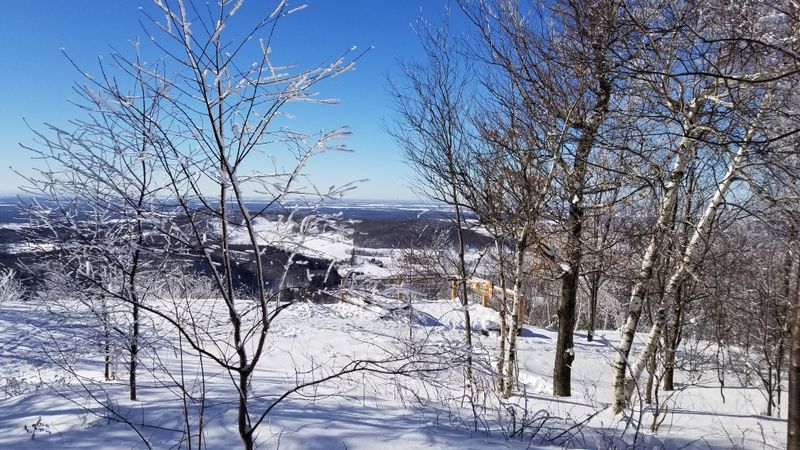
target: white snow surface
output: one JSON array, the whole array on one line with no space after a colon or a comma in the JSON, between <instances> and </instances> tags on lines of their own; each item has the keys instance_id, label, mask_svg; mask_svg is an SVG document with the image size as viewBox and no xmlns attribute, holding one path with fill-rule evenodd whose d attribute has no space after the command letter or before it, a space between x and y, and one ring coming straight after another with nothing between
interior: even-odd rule
<instances>
[{"instance_id":1,"label":"white snow surface","mask_svg":"<svg viewBox=\"0 0 800 450\"><path fill-rule=\"evenodd\" d=\"M704 373L669 400L669 413L658 433L648 431L653 415L647 408L634 410L633 421L642 420L640 433L634 433L624 417L612 416L607 408L610 399L612 366L618 332L598 332L595 341L589 344L582 333L576 333L572 398L551 397L553 353L556 331L525 326L519 338L520 387L507 404L527 405L532 418L548 416L565 424L546 433L551 437L580 421L579 439L546 443L528 438L504 438L496 423L496 410L485 415L492 433L474 430L469 409L449 395L463 391L462 370L455 368L438 380L449 380L451 390L431 387L418 378L380 376L367 373L342 378L321 386L314 397L293 396L270 413L256 437L262 448L301 449L408 449L561 448L622 448L635 442L643 448L781 448L785 447L786 419L760 416L763 400L757 390L726 383L723 403L715 372ZM80 448L106 449L146 447L131 427L109 419L97 402L86 399L86 389L101 400L109 399L117 411L136 425L153 448L188 448L176 443L182 428L182 405L163 369L179 374L178 342L165 324L145 314L144 338L149 344L141 359L139 400L127 400L125 360L117 361L118 380L103 381L97 340L75 338L89 333L81 315L53 316L44 305L17 301L0 304L0 448L21 449ZM264 358L254 376L252 394L261 400L255 408L263 408L317 364L338 368L355 358L376 358L406 337L421 345L463 347L463 308L452 300L407 301L367 294L351 302L325 305L299 302L284 311L270 331ZM228 376L206 359L207 402L205 443L208 449L241 448L236 429L235 393L231 390ZM498 337L492 330L499 321L498 313L478 305L469 305L474 329L488 333L474 333L476 361L484 360L486 369L494 366ZM224 310L220 301L205 299L182 302L209 318L220 318ZM198 359L184 353L184 367L192 383ZM209 332L224 341L224 324L210 323ZM82 377L80 381L65 374L64 363L70 364ZM490 395L482 400L490 405L499 400ZM416 395L431 401L423 404L414 401ZM153 357L159 355L161 369Z\"/></svg>"},{"instance_id":2,"label":"white snow surface","mask_svg":"<svg viewBox=\"0 0 800 450\"><path fill-rule=\"evenodd\" d=\"M22 242L20 243L8 244L0 246L1 252L10 255L28 253L43 253L50 252L56 249L56 244L34 244Z\"/></svg>"},{"instance_id":3,"label":"white snow surface","mask_svg":"<svg viewBox=\"0 0 800 450\"><path fill-rule=\"evenodd\" d=\"M15 230L22 230L31 226L26 223L0 223L0 229Z\"/></svg>"},{"instance_id":4,"label":"white snow surface","mask_svg":"<svg viewBox=\"0 0 800 450\"><path fill-rule=\"evenodd\" d=\"M437 318L438 321L444 325L454 329L462 330L466 329L465 323L464 308L457 300L439 300L437 301L425 301L416 303L415 308L425 313ZM471 329L475 331L492 331L499 332L500 328L499 314L493 310L476 303L470 303L467 308L469 312L471 325Z\"/></svg>"},{"instance_id":5,"label":"white snow surface","mask_svg":"<svg viewBox=\"0 0 800 450\"><path fill-rule=\"evenodd\" d=\"M313 216L297 223L291 217L269 220L265 218L254 219L253 226L260 245L271 246L312 257L326 258L335 261L343 261L349 259L353 246L353 241L351 236L341 230L320 230ZM250 244L250 238L243 226L232 233L231 244Z\"/></svg>"}]
</instances>

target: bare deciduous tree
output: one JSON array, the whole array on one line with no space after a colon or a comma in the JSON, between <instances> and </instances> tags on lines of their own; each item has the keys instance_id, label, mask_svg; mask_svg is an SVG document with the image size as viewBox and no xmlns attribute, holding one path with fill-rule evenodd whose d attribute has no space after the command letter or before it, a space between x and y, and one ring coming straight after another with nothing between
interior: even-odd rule
<instances>
[{"instance_id":1,"label":"bare deciduous tree","mask_svg":"<svg viewBox=\"0 0 800 450\"><path fill-rule=\"evenodd\" d=\"M467 121L470 112L467 86L469 82L465 69L455 54L452 41L446 28L437 30L424 20L420 20L418 28L419 37L427 57L424 64L412 64L404 67L404 81L402 85L392 85L392 92L395 98L395 109L399 118L391 133L402 149L408 163L414 170L420 183L417 187L424 196L452 208L452 221L456 236L458 297L462 305L465 325L465 340L470 353L473 346L472 327L468 305L467 280L471 273L465 258L466 202L463 195L465 165L470 163L465 156L469 154L470 136ZM466 377L472 384L472 364L471 355L467 358Z\"/></svg>"},{"instance_id":2,"label":"bare deciduous tree","mask_svg":"<svg viewBox=\"0 0 800 450\"><path fill-rule=\"evenodd\" d=\"M259 234L257 223L267 212L307 197L311 201L341 196L351 185L317 191L306 172L308 161L321 153L346 149L338 141L349 134L345 127L311 135L287 128L288 108L295 103L334 103L317 95L315 88L320 82L351 70L360 55L354 48L319 66L303 69L273 63L271 53L272 38L280 22L296 11L282 2L249 25L238 22L243 1L224 1L207 9L196 9L194 4L156 0L153 22L157 28L149 41L163 58L150 65L139 56L130 59L121 53L113 53L114 75L102 67L100 77L87 75L81 88L91 118L69 131L55 127L39 134L39 145L29 147L51 165L30 179L32 194L47 194L47 202L33 197L31 210L59 244L58 252L77 279L92 286L103 295L132 307L132 336L138 334L139 314L145 313L174 332L181 354L191 355L208 365L227 373L237 397L237 430L245 448L254 449L257 430L272 410L286 398L341 375L366 370L392 374L403 358L355 361L299 377L297 384L273 399L262 398L253 392L250 381L266 357L272 323L293 301L282 301L284 293L298 289L288 284L286 275L273 280L264 272L268 245L282 245ZM145 301L147 281L140 279L144 266L173 267L188 262L211 276L215 298L211 315L223 314L221 334L200 323L211 318L190 299L155 298ZM248 267L254 274L249 296L238 290L237 267ZM199 399L188 395L182 376L166 375L178 385L183 399L204 402L205 386ZM163 282L176 272L149 272L149 282ZM135 339L131 345L131 374L135 373L138 348ZM258 196L264 206L253 212L246 197ZM284 273L296 262L293 250L285 262ZM202 425L195 444L202 447ZM131 397L136 396L132 374ZM246 262L238 254L253 255ZM302 291L291 298L304 298Z\"/></svg>"}]
</instances>

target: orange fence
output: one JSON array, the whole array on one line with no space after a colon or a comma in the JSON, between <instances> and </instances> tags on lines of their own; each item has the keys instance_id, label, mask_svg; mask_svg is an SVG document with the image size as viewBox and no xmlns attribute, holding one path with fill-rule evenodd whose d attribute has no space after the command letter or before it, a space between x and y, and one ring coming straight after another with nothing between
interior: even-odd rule
<instances>
[{"instance_id":1,"label":"orange fence","mask_svg":"<svg viewBox=\"0 0 800 450\"><path fill-rule=\"evenodd\" d=\"M490 307L489 301L492 297L494 295L498 293L502 294L503 288L494 285L494 281L490 279L474 278L468 278L466 282L467 289L469 289L480 295L482 307ZM454 278L450 280L451 286L451 298L458 298L458 279ZM523 304L519 307L519 321L523 323L525 307L523 298L522 300ZM516 298L516 292L511 289L505 289L507 295Z\"/></svg>"},{"instance_id":2,"label":"orange fence","mask_svg":"<svg viewBox=\"0 0 800 450\"><path fill-rule=\"evenodd\" d=\"M468 278L466 282L467 289L472 291L480 295L482 306L492 308L491 301L492 297L503 293L503 288L494 285L494 281L490 279L474 278ZM384 278L370 278L370 282L381 282L394 285L400 287L407 281L413 282L428 281L436 281L437 277L410 277L395 276ZM458 298L458 289L459 279L455 278L450 278L450 297L454 299ZM519 310L519 320L523 323L525 307L523 298ZM505 288L506 295L512 298L516 298L516 292L512 289ZM399 299L404 299L406 295L403 291L398 289L395 295ZM355 281L347 277L342 280L342 287L346 287L348 281Z\"/></svg>"}]
</instances>

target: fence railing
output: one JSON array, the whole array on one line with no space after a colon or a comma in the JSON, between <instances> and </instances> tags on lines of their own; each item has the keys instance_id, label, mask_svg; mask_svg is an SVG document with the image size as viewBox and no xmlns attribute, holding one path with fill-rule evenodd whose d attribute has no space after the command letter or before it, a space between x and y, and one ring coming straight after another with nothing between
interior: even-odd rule
<instances>
[{"instance_id":1,"label":"fence railing","mask_svg":"<svg viewBox=\"0 0 800 450\"><path fill-rule=\"evenodd\" d=\"M416 285L424 284L429 286L432 284L441 286L441 282L449 282L450 292L450 298L454 299L458 298L459 279L454 277L444 279L436 276L402 276L398 275L387 277L375 277L352 275L342 279L342 288L353 288L363 283L367 283L373 286L383 285L396 287L393 293L396 298L400 300L407 298L408 291L400 288L409 284ZM497 296L502 296L503 288L495 285L493 280L482 278L472 277L465 280L467 289L479 295L482 306L498 310L499 303L491 300ZM505 295L516 300L517 294L513 289L505 288ZM519 321L523 322L525 314L525 303L519 307Z\"/></svg>"}]
</instances>

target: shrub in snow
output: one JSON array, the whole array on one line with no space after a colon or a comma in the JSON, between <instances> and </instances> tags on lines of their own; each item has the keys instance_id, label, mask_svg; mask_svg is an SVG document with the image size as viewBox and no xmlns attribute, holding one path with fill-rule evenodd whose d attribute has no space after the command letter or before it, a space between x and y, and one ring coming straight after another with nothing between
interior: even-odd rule
<instances>
[{"instance_id":1,"label":"shrub in snow","mask_svg":"<svg viewBox=\"0 0 800 450\"><path fill-rule=\"evenodd\" d=\"M17 300L23 296L24 288L20 280L16 277L16 273L11 269L8 269L0 271L0 303Z\"/></svg>"}]
</instances>

